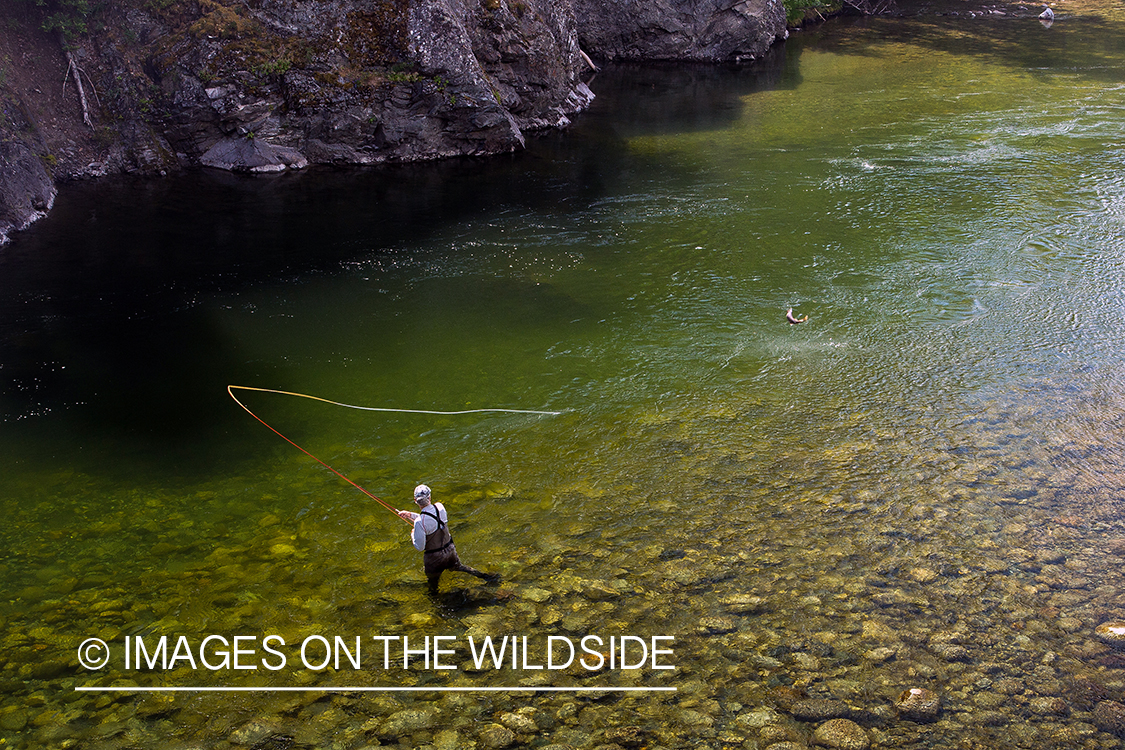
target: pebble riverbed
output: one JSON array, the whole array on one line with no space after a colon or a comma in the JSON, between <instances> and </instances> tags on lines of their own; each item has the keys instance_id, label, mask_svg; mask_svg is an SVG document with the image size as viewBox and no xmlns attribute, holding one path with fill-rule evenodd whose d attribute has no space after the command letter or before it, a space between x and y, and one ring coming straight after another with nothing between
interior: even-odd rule
<instances>
[{"instance_id":1,"label":"pebble riverbed","mask_svg":"<svg viewBox=\"0 0 1125 750\"><path fill-rule=\"evenodd\" d=\"M1125 534L1114 510L1121 491L1113 473L1047 469L1050 455L1094 456L1096 445L1015 432L983 419L972 452L914 446L906 458L895 431L824 448L741 443L703 446L691 439L702 423L740 423L748 413L719 407L697 415L641 414L618 439L644 453L666 456L656 473L678 465L683 475L657 492L642 493L633 484L559 486L550 499L505 486L460 489L444 498L457 520L456 508L491 503L598 507L630 495L647 510L624 523L601 513L569 514L543 534L522 534L507 554L481 530L457 536L464 560L504 574L498 586L447 573L439 598L430 599L405 536L388 538L386 518L371 512L356 519L354 535L331 538L322 519L264 513L259 502L235 508L221 486L189 498L196 513L148 514L143 495L118 500L120 507L138 506L138 523L114 513L88 525L88 535L117 539L97 556L75 557L73 533L16 541L20 518L11 523L3 576L24 582L3 608L0 731L5 747L333 748L692 748L911 747L1117 748L1125 731L1125 655L1094 630L1120 612L1124 600L1115 563L1125 557ZM275 676L179 669L92 673L77 665L74 648L85 634L119 645L126 636L269 633L295 644L309 634L481 637L526 636L540 645L547 636L673 636L673 670L475 668L463 651L451 658L457 669L288 670ZM240 695L233 709L226 693L84 693L74 687L201 684L332 686L596 686L595 692L311 692ZM909 498L879 480L887 454L916 468ZM821 473L840 478L838 492L800 489ZM710 500L681 515L674 497L683 491ZM846 435L865 419L858 414L831 429ZM335 547L362 542L362 555L331 554ZM674 687L675 692L620 692L620 687ZM847 468L858 463L873 467L866 478ZM371 564L384 557L410 566ZM310 492L326 480L312 472Z\"/></svg>"}]
</instances>

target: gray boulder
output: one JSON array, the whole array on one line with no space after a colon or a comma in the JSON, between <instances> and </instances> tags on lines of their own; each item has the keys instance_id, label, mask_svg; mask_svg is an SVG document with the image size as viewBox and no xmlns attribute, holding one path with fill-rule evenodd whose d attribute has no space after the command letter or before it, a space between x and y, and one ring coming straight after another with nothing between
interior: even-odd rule
<instances>
[{"instance_id":1,"label":"gray boulder","mask_svg":"<svg viewBox=\"0 0 1125 750\"><path fill-rule=\"evenodd\" d=\"M275 145L258 138L243 137L225 139L212 146L201 158L201 163L205 166L240 172L262 173L279 172L288 169L301 169L308 165L307 159L296 149Z\"/></svg>"},{"instance_id":2,"label":"gray boulder","mask_svg":"<svg viewBox=\"0 0 1125 750\"><path fill-rule=\"evenodd\" d=\"M52 179L38 155L22 142L16 140L0 141L0 245L7 243L9 232L22 230L36 220L43 217L52 206L57 193Z\"/></svg>"}]
</instances>

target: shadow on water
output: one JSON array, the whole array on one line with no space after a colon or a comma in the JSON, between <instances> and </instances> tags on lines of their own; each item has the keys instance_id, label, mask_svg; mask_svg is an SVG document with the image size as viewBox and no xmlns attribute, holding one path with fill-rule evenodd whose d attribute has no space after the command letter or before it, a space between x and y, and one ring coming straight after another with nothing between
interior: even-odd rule
<instances>
[{"instance_id":1,"label":"shadow on water","mask_svg":"<svg viewBox=\"0 0 1125 750\"><path fill-rule=\"evenodd\" d=\"M779 46L765 61L750 67L682 66L624 66L607 69L592 82L598 98L569 131L534 138L525 152L509 156L363 169L313 169L301 174L249 178L209 169L157 180L125 177L65 185L50 217L18 236L0 255L0 421L15 423L55 414L48 431L69 435L78 443L107 437L142 446L159 445L159 455L215 439L216 410L228 406L221 388L256 374L199 306L207 297L339 272L342 262L372 259L392 249L417 245L460 221L496 210L546 210L589 205L618 190L624 181L666 174L671 167L658 156L631 153L621 145L633 134L720 129L739 119L742 98L756 91L797 83L786 79L785 52Z\"/></svg>"},{"instance_id":2,"label":"shadow on water","mask_svg":"<svg viewBox=\"0 0 1125 750\"><path fill-rule=\"evenodd\" d=\"M787 64L786 45L775 45L763 58L748 66L664 64L621 64L610 66L590 84L600 99L612 108L612 122L606 125L621 135L637 134L684 133L724 129L741 119L744 98L757 92L785 88L795 88L800 82L799 70ZM596 114L601 105L596 101L592 111ZM626 106L616 106L626 101Z\"/></svg>"},{"instance_id":3,"label":"shadow on water","mask_svg":"<svg viewBox=\"0 0 1125 750\"><path fill-rule=\"evenodd\" d=\"M72 408L96 400L112 404L128 400L137 383L184 385L206 373L238 374L235 357L225 356L225 345L196 306L204 297L336 270L341 262L419 240L442 226L510 199L533 204L551 197L513 174L522 159L501 157L492 161L470 160L374 170L318 170L286 177L245 178L206 170L165 180L114 179L66 186L51 217L26 232L0 254L0 286L4 324L0 334L0 397L6 421L60 407ZM152 414L131 416L144 431L190 429L200 413L190 401L191 388L175 388L180 414L152 422ZM91 407L89 416L100 422L114 408Z\"/></svg>"}]
</instances>

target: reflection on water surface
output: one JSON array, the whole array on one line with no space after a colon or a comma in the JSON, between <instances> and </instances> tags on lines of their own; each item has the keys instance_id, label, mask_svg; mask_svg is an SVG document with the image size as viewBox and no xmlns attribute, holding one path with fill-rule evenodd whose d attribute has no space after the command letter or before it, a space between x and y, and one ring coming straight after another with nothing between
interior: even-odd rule
<instances>
[{"instance_id":1,"label":"reflection on water surface","mask_svg":"<svg viewBox=\"0 0 1125 750\"><path fill-rule=\"evenodd\" d=\"M53 215L0 254L5 323L0 340L4 524L0 574L0 735L10 747L722 747L867 741L882 747L1118 747L1125 722L1125 660L1094 628L1122 616L1121 462L1123 225L1121 10L1108 5L1074 8L1047 31L1032 18L929 17L833 23L800 34L754 70L683 68L607 71L593 85L600 98L570 133L545 138L519 157L367 172L319 172L268 181L201 173L166 182L71 185ZM448 508L462 558L505 577L497 587L449 573L432 600L401 522L251 420L223 393L227 383L278 388L369 406L445 410L496 407L563 410L561 416L370 414L260 393L247 404L292 439L397 507L422 480ZM538 668L550 637L578 644L585 635L642 642L673 636L672 669ZM188 659L125 669L123 645L184 637L192 650L208 635L253 637L255 670L206 669ZM372 638L451 637L453 670L381 661ZM363 668L302 669L295 647L311 635L365 640ZM209 693L76 692L75 687L357 687L349 692ZM516 662L475 663L468 642L526 636L529 652ZM75 650L88 637L106 640L115 658L100 672L79 667ZM272 633L287 645L285 669L265 668L261 640ZM606 690L493 692L448 689L510 687ZM418 692L364 692L367 687L426 687ZM789 306L810 322L786 325Z\"/></svg>"}]
</instances>

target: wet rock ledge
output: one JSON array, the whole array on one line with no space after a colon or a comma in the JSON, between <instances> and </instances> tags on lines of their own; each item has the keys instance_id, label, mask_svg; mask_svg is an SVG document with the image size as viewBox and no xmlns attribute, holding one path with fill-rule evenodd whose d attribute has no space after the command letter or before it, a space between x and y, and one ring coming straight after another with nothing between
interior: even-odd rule
<instances>
[{"instance_id":1,"label":"wet rock ledge","mask_svg":"<svg viewBox=\"0 0 1125 750\"><path fill-rule=\"evenodd\" d=\"M0 31L0 155L0 244L51 206L55 181L130 172L157 173L202 165L247 172L283 171L311 164L372 164L503 153L523 148L527 133L564 126L595 97L584 80L598 60L750 61L786 34L784 10L778 0L751 0L733 5L707 0L672 0L659 4L592 0L90 0L89 13L49 0L45 3L17 3ZM66 33L45 30L52 13L77 14Z\"/></svg>"}]
</instances>

